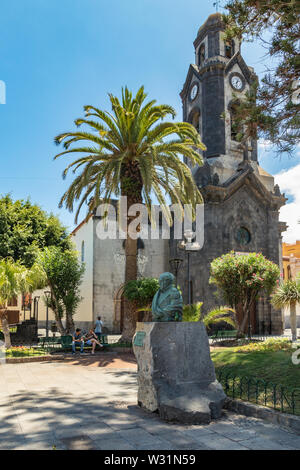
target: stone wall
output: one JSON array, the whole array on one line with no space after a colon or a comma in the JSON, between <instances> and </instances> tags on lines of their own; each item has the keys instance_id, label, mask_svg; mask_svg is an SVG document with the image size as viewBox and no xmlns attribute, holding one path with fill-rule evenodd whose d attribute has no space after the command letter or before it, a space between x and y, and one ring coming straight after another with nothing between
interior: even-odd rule
<instances>
[{"instance_id":1,"label":"stone wall","mask_svg":"<svg viewBox=\"0 0 300 470\"><path fill-rule=\"evenodd\" d=\"M190 263L191 277L193 281L193 302L203 301L203 311L206 312L215 307L224 303L223 299L216 296L217 290L214 285L209 284L210 270L210 263L217 257L232 250L239 252L260 252L273 262L279 265L279 252L278 211L272 211L262 199L256 196L250 185L245 183L240 189L222 202L213 201L205 203L205 210L204 247L199 251L190 255ZM260 313L258 320L267 322L271 314L272 320L272 334L278 334L282 333L283 319L281 311L273 309L268 302L263 314ZM184 301L187 302L188 294L187 287L187 260L185 255L185 260L180 269L178 278L183 294ZM236 237L236 233L239 227L244 227L248 229L251 235L251 239L248 245L240 245ZM175 256L183 257L184 253L176 248L176 241L170 241L170 252ZM262 328L258 324L258 329Z\"/></svg>"}]
</instances>

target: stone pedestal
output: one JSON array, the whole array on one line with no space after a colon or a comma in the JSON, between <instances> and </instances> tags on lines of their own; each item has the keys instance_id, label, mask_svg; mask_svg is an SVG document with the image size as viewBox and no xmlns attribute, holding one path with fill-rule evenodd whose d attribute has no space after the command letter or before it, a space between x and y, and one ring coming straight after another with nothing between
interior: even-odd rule
<instances>
[{"instance_id":1,"label":"stone pedestal","mask_svg":"<svg viewBox=\"0 0 300 470\"><path fill-rule=\"evenodd\" d=\"M192 424L198 424L209 423L212 419L220 417L222 409L226 396L220 384L216 379L214 367L210 355L208 337L203 323L197 322L137 322L137 328L133 343L133 348L138 364L138 401L139 405L152 412L159 410L160 417L166 420Z\"/></svg>"}]
</instances>

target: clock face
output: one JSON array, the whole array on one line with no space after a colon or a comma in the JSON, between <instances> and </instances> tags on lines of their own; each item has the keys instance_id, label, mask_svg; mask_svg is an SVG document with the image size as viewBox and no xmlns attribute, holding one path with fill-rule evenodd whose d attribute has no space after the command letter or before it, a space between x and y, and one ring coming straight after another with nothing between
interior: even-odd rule
<instances>
[{"instance_id":1,"label":"clock face","mask_svg":"<svg viewBox=\"0 0 300 470\"><path fill-rule=\"evenodd\" d=\"M190 94L190 99L193 100L195 99L198 93L198 85L196 84L194 84L191 89Z\"/></svg>"},{"instance_id":2,"label":"clock face","mask_svg":"<svg viewBox=\"0 0 300 470\"><path fill-rule=\"evenodd\" d=\"M233 88L237 90L241 90L243 87L243 81L240 76L236 75L233 75L231 78L231 84Z\"/></svg>"}]
</instances>

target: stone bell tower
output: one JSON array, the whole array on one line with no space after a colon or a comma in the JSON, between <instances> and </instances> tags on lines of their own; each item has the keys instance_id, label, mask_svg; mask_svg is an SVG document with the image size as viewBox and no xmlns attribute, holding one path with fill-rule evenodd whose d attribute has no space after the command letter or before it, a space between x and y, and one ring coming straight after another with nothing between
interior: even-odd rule
<instances>
[{"instance_id":1,"label":"stone bell tower","mask_svg":"<svg viewBox=\"0 0 300 470\"><path fill-rule=\"evenodd\" d=\"M191 168L198 187L203 195L205 206L204 246L200 251L191 255L192 295L192 302L203 301L204 312L222 303L222 299L217 300L215 295L216 287L209 284L210 264L213 259L232 250L238 253L260 252L281 267L281 232L286 230L285 224L279 222L279 208L285 204L285 197L281 194L278 186L274 186L274 178L259 166L257 152L257 140L248 140L243 148L237 138L239 130L235 122L235 105L251 87L251 83L257 78L252 67L247 66L241 54L241 44L236 38L227 43L224 38L224 26L220 12L211 15L199 29L194 43L195 63L190 65L185 83L180 94L183 106L183 120L192 123L198 131L207 149L203 154L204 165ZM273 309L265 299L259 302L251 316L252 332L270 331L274 334L282 331L283 319L281 312ZM180 268L179 281L186 301L187 297L186 265ZM182 256L174 240L170 244L170 257Z\"/></svg>"}]
</instances>

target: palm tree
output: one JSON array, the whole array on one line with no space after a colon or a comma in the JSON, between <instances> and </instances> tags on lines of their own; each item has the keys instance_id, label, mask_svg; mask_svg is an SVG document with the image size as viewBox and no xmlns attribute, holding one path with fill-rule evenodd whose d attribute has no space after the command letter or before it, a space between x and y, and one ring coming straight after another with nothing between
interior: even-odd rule
<instances>
[{"instance_id":1,"label":"palm tree","mask_svg":"<svg viewBox=\"0 0 300 470\"><path fill-rule=\"evenodd\" d=\"M183 305L183 321L202 321L207 329L208 329L213 325L223 322L236 328L235 310L226 306L221 306L211 310L206 314L200 311L203 304L203 302L197 302L199 303L188 305Z\"/></svg>"},{"instance_id":2,"label":"palm tree","mask_svg":"<svg viewBox=\"0 0 300 470\"><path fill-rule=\"evenodd\" d=\"M290 311L290 318L292 334L292 341L297 341L297 326L296 311L296 307L300 302L300 280L288 280L280 283L274 293L271 297L271 301L275 308L280 308L289 307Z\"/></svg>"},{"instance_id":3,"label":"palm tree","mask_svg":"<svg viewBox=\"0 0 300 470\"><path fill-rule=\"evenodd\" d=\"M175 110L170 105L157 105L155 100L145 103L146 95L142 86L134 97L127 87L122 92L121 103L117 97L109 94L112 112L103 111L93 106L84 106L85 117L75 120L76 126L87 125L90 130L64 133L54 138L57 144L63 143L65 150L54 157L72 153L82 154L68 165L62 174L65 178L71 168L74 172L81 170L61 199L60 204L73 212L74 202L79 201L75 222L84 202L88 203L87 219L101 203L108 203L112 196L127 196L128 207L137 203L144 203L150 211L153 194L157 198L167 219L171 223L171 216L166 196L170 197L171 203L177 203L182 209L184 203L190 203L195 211L196 205L202 202L202 197L194 181L189 167L181 160L180 156L186 157L193 164L202 165L202 159L198 151L205 148L196 129L190 123L162 121L167 116L175 117ZM125 248L126 263L125 270L125 282L137 279L137 240L130 236L128 228L130 223L135 217L127 216ZM129 303L125 301L125 313L122 341L127 341L132 338L135 328L135 319ZM71 146L82 141L88 142L85 146Z\"/></svg>"},{"instance_id":4,"label":"palm tree","mask_svg":"<svg viewBox=\"0 0 300 470\"><path fill-rule=\"evenodd\" d=\"M10 258L5 259L0 259L0 317L2 325L6 348L11 348L11 343L8 319L8 303L19 295L28 292L32 292L36 289L43 287L45 285L44 280L44 276L34 266L32 269L28 269L19 262L15 262Z\"/></svg>"},{"instance_id":5,"label":"palm tree","mask_svg":"<svg viewBox=\"0 0 300 470\"><path fill-rule=\"evenodd\" d=\"M204 323L207 329L208 329L213 325L223 322L235 328L236 328L237 324L235 316L235 310L231 308L225 306L221 306L209 311L206 315L203 315L202 320Z\"/></svg>"}]
</instances>

